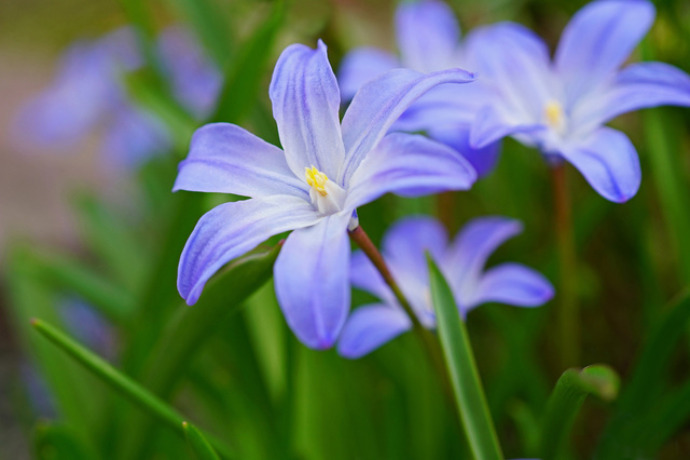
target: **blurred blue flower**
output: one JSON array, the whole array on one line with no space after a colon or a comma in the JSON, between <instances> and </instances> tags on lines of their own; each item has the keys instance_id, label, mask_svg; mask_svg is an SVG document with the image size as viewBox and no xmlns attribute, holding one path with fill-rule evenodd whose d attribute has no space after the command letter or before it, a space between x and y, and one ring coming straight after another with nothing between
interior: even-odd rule
<instances>
[{"instance_id":1,"label":"blurred blue flower","mask_svg":"<svg viewBox=\"0 0 690 460\"><path fill-rule=\"evenodd\" d=\"M303 343L314 348L327 348L333 344L344 322L350 307L349 265L350 253L347 230L358 227L356 208L390 191L406 196L470 188L476 175L472 167L451 149L420 136L399 133L385 135L391 125L410 104L428 90L442 83L472 81L472 75L459 69L427 74L402 69L394 70L363 86L354 98L341 123L339 116L340 91L327 57L326 47L320 40L316 50L297 43L286 48L276 64L269 91L283 151L235 125L222 123L205 125L194 134L188 158L182 162L174 190L228 193L247 196L252 199L219 205L201 218L184 248L179 264L178 290L190 305L197 301L207 280L224 264L250 250L271 236L291 230L274 267L276 294L288 324Z\"/></svg>"},{"instance_id":2,"label":"blurred blue flower","mask_svg":"<svg viewBox=\"0 0 690 460\"><path fill-rule=\"evenodd\" d=\"M459 67L473 69L475 65L460 42L460 27L450 7L441 1L430 0L417 2L401 2L396 11L395 22L399 57L382 50L368 47L358 48L348 53L343 59L338 76L343 100L350 100L362 85L391 69L403 67L425 73ZM482 84L481 77L470 86L442 85L427 93L408 109L394 125L393 130L414 132L423 130L432 138L456 149L474 166L480 176L489 172L496 162L500 148L499 142L477 149L472 148L469 143L469 132L472 121L478 110L486 104L487 90Z\"/></svg>"},{"instance_id":3,"label":"blurred blue flower","mask_svg":"<svg viewBox=\"0 0 690 460\"><path fill-rule=\"evenodd\" d=\"M163 122L150 113L137 107L129 98L122 80L126 73L134 71L144 66L138 50L132 28L121 28L97 40L80 42L72 45L61 59L57 75L52 85L27 103L20 112L16 122L17 138L43 148L69 149L97 129L103 129L102 151L111 163L127 167L135 166L157 153L163 152L170 147L170 134ZM199 119L211 110L221 82L220 74L204 56L190 35L181 28L171 27L162 32L157 44L162 64L171 81L171 88L176 99Z\"/></svg>"},{"instance_id":4,"label":"blurred blue flower","mask_svg":"<svg viewBox=\"0 0 690 460\"><path fill-rule=\"evenodd\" d=\"M554 293L551 285L540 273L517 263L505 263L484 271L485 262L500 244L523 230L518 221L502 217L489 217L477 218L466 225L450 244L444 227L434 219L426 217L412 217L401 220L384 235L382 254L390 270L423 326L434 329L436 321L430 293L427 262L424 254L429 251L448 281L463 318L471 309L488 302L496 302L525 307L539 306L551 299ZM353 253L350 270L352 285L378 296L382 303L365 305L355 310L347 321L338 344L338 353L349 358L359 358L411 328L412 323L379 273L362 252Z\"/></svg>"},{"instance_id":5,"label":"blurred blue flower","mask_svg":"<svg viewBox=\"0 0 690 460\"><path fill-rule=\"evenodd\" d=\"M502 23L483 29L472 35L468 49L481 77L494 88L493 95L477 116L471 132L471 144L479 148L510 134L524 144L540 149L550 162L568 161L577 168L596 191L610 201L623 202L635 195L640 185L641 174L638 156L630 140L621 132L603 125L623 112L662 105L690 105L690 76L672 66L658 62L635 63L618 70L652 25L655 15L653 4L645 0L601 0L588 4L574 16L564 31L552 62L546 44L529 30L517 24Z\"/></svg>"},{"instance_id":6,"label":"blurred blue flower","mask_svg":"<svg viewBox=\"0 0 690 460\"><path fill-rule=\"evenodd\" d=\"M70 297L61 301L58 306L58 312L63 322L69 333L85 345L100 355L108 359L114 358L116 343L115 331L109 322L90 305L79 298Z\"/></svg>"}]
</instances>

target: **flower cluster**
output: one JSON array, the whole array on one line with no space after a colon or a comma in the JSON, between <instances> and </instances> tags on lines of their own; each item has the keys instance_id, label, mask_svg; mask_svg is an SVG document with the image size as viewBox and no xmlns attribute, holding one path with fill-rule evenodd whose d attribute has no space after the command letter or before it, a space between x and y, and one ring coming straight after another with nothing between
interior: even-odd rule
<instances>
[{"instance_id":1,"label":"flower cluster","mask_svg":"<svg viewBox=\"0 0 690 460\"><path fill-rule=\"evenodd\" d=\"M154 154L163 152L171 146L171 135L164 123L154 115L139 107L131 100L125 87L124 76L144 66L144 59L137 47L134 31L129 28L120 28L97 40L80 42L71 46L62 58L56 77L51 86L29 101L22 109L16 121L16 135L21 141L53 149L57 147L69 148L86 137L97 128L105 127L101 149L110 163L127 167L136 166ZM163 69L170 80L171 91L178 102L200 120L213 108L221 82L220 73L205 57L188 32L178 27L170 27L160 34L156 45Z\"/></svg>"},{"instance_id":2,"label":"flower cluster","mask_svg":"<svg viewBox=\"0 0 690 460\"><path fill-rule=\"evenodd\" d=\"M599 0L583 8L566 28L552 63L545 43L519 24L503 23L474 30L460 46L460 30L450 9L440 1L403 2L396 15L399 57L373 48L357 49L345 57L338 82L331 68L323 42L314 49L299 44L289 46L278 59L269 90L283 151L237 126L223 123L204 126L195 133L188 158L181 163L175 190L230 193L251 198L220 205L203 216L190 236L179 262L178 290L190 305L197 301L207 280L226 263L248 251L272 235L291 230L274 267L276 294L288 324L303 343L314 348L330 348L340 336L339 349L344 356L360 357L411 327L411 323L386 285L361 252L351 258L348 232L358 228L357 208L390 191L406 197L469 188L479 175L489 172L497 158L500 140L507 135L540 150L553 165L567 160L577 168L599 194L612 201L624 201L635 195L641 179L637 152L624 134L602 125L614 117L631 110L665 104L690 105L690 76L662 62L635 64L618 70L651 25L655 10L647 0ZM519 222L494 216L471 222L449 248L444 230L435 222L424 218L403 221L391 230L384 243L385 258L422 326L435 327L429 296L424 250L430 251L448 278L463 316L480 303L497 302L521 306L539 306L553 297L552 287L540 274L518 264L504 264L482 273L488 254L520 229ZM347 321L350 305L350 277L353 284L377 295L383 303L358 308ZM351 101L341 121L339 115L341 100ZM425 132L428 137L404 132ZM476 70L476 75L458 67Z\"/></svg>"}]
</instances>

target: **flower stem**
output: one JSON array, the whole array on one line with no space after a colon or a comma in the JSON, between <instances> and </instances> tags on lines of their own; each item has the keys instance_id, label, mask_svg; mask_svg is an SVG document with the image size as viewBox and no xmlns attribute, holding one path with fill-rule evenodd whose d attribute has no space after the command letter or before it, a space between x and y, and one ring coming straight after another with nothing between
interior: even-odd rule
<instances>
[{"instance_id":1,"label":"flower stem","mask_svg":"<svg viewBox=\"0 0 690 460\"><path fill-rule=\"evenodd\" d=\"M361 226L357 226L354 230L349 231L350 237L371 261L382 276L385 282L391 289L400 305L404 310L410 319L413 325L413 329L420 340L432 363L439 373L446 391L448 395L452 398L452 391L449 384L449 379L438 342L430 331L421 324L411 305L404 295L391 273L381 254Z\"/></svg>"},{"instance_id":2,"label":"flower stem","mask_svg":"<svg viewBox=\"0 0 690 460\"><path fill-rule=\"evenodd\" d=\"M557 313L557 325L560 343L560 364L562 368L566 368L579 365L580 355L580 326L576 287L577 279L577 264L574 239L570 197L565 162L552 167L551 172L555 212L555 220L559 259L559 285L560 303Z\"/></svg>"}]
</instances>

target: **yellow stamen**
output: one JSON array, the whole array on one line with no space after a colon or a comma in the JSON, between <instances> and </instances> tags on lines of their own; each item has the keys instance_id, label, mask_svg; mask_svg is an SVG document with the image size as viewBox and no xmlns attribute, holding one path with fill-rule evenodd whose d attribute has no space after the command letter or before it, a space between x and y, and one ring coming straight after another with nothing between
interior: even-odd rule
<instances>
[{"instance_id":1,"label":"yellow stamen","mask_svg":"<svg viewBox=\"0 0 690 460\"><path fill-rule=\"evenodd\" d=\"M564 120L564 115L562 107L559 101L551 100L546 103L544 110L547 122L553 127L558 128L562 126Z\"/></svg>"},{"instance_id":2,"label":"yellow stamen","mask_svg":"<svg viewBox=\"0 0 690 460\"><path fill-rule=\"evenodd\" d=\"M327 192L325 187L329 179L326 175L317 169L313 166L310 168L305 168L305 175L307 183L313 188L322 196L327 196Z\"/></svg>"}]
</instances>

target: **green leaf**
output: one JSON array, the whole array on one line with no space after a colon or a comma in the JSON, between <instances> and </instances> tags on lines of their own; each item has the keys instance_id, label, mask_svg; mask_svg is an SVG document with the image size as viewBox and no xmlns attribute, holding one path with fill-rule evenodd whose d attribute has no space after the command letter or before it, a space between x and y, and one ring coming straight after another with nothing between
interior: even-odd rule
<instances>
[{"instance_id":1,"label":"green leaf","mask_svg":"<svg viewBox=\"0 0 690 460\"><path fill-rule=\"evenodd\" d=\"M76 295L96 308L113 322L122 323L135 309L135 300L133 296L121 287L113 284L110 280L97 273L93 268L89 267L67 255L54 253L44 250L39 251L29 250L24 255L32 266L35 279L57 290Z\"/></svg>"},{"instance_id":2,"label":"green leaf","mask_svg":"<svg viewBox=\"0 0 690 460\"><path fill-rule=\"evenodd\" d=\"M79 193L75 198L74 203L84 239L89 248L106 266L111 274L115 276L119 282L132 291L140 286L144 268L143 246L132 232L128 224L122 217L118 215L103 202L89 193Z\"/></svg>"},{"instance_id":3,"label":"green leaf","mask_svg":"<svg viewBox=\"0 0 690 460\"><path fill-rule=\"evenodd\" d=\"M260 87L267 63L270 57L276 35L284 21L285 13L285 0L275 0L269 16L265 21L240 48L240 52L225 73L225 81L216 110L210 121L220 121L237 123L248 114L255 102L258 91Z\"/></svg>"},{"instance_id":4,"label":"green leaf","mask_svg":"<svg viewBox=\"0 0 690 460\"><path fill-rule=\"evenodd\" d=\"M208 52L219 68L223 68L232 55L232 50L230 38L228 32L227 21L225 21L222 13L215 2L207 0L170 0L192 27Z\"/></svg>"},{"instance_id":5,"label":"green leaf","mask_svg":"<svg viewBox=\"0 0 690 460\"><path fill-rule=\"evenodd\" d=\"M654 327L643 347L626 386L624 386L615 411L604 431L594 457L595 459L614 460L653 457L654 450L664 442L650 428L649 423L658 417L658 412L660 407L669 412L671 426L661 429L669 436L673 432L667 428L678 427L678 414L674 414L669 404L676 393L669 394L665 387L666 377L669 370L669 363L680 339L687 330L690 319L690 295L684 294L672 307L663 320ZM683 415L684 404L679 409Z\"/></svg>"},{"instance_id":6,"label":"green leaf","mask_svg":"<svg viewBox=\"0 0 690 460\"><path fill-rule=\"evenodd\" d=\"M86 448L82 444L76 434L67 426L60 424L39 421L36 425L33 435L33 458L40 460L87 460L95 456L89 455Z\"/></svg>"},{"instance_id":7,"label":"green leaf","mask_svg":"<svg viewBox=\"0 0 690 460\"><path fill-rule=\"evenodd\" d=\"M194 426L183 420L182 424L187 440L191 449L194 454L194 458L198 460L220 460L220 459L212 447L208 442L200 431Z\"/></svg>"},{"instance_id":8,"label":"green leaf","mask_svg":"<svg viewBox=\"0 0 690 460\"><path fill-rule=\"evenodd\" d=\"M165 326L150 354L150 358L143 366L144 372L141 380L155 394L164 399L168 399L188 369L195 356L229 316L235 313L243 301L263 285L272 276L272 267L279 251L279 246L268 251L260 250L237 260L212 279L205 288L197 304L191 307L180 301L176 302L175 315ZM153 428L149 419L126 417L128 423L124 429L128 431L122 446L126 458L137 457L134 453L144 448Z\"/></svg>"},{"instance_id":9,"label":"green leaf","mask_svg":"<svg viewBox=\"0 0 690 460\"><path fill-rule=\"evenodd\" d=\"M567 444L566 442L577 415L587 395L594 395L606 401L612 401L618 394L620 379L614 370L604 365L594 365L581 369L569 369L562 374L547 404L546 410L542 420L540 456L545 460L561 458Z\"/></svg>"},{"instance_id":10,"label":"green leaf","mask_svg":"<svg viewBox=\"0 0 690 460\"><path fill-rule=\"evenodd\" d=\"M39 319L34 318L31 322L34 329L105 383L161 422L181 434L183 433L182 425L183 417L175 410L146 389L117 370L107 362L60 331ZM229 452L228 448L218 441L213 441L217 448L225 452Z\"/></svg>"},{"instance_id":11,"label":"green leaf","mask_svg":"<svg viewBox=\"0 0 690 460\"><path fill-rule=\"evenodd\" d=\"M478 460L501 460L503 456L487 405L464 322L461 318L450 287L435 263L428 254L431 295L437 319L437 327L447 367L449 371L457 405L458 412L474 458Z\"/></svg>"}]
</instances>

